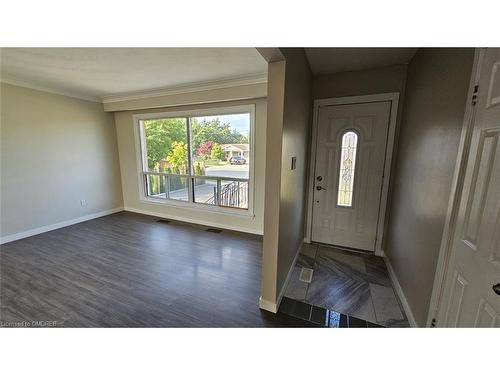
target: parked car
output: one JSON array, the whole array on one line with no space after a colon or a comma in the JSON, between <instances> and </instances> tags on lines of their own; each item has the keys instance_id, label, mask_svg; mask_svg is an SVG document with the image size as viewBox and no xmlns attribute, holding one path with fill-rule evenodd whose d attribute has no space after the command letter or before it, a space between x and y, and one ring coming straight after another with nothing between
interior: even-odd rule
<instances>
[{"instance_id":1,"label":"parked car","mask_svg":"<svg viewBox=\"0 0 500 375\"><path fill-rule=\"evenodd\" d=\"M246 159L240 156L234 156L229 159L230 164L233 165L237 165L246 164Z\"/></svg>"}]
</instances>

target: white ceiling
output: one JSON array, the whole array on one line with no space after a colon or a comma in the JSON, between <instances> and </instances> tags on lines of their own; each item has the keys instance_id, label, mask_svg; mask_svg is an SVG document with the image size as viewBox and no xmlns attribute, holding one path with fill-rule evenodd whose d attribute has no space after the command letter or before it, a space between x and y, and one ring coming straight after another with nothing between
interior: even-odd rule
<instances>
[{"instance_id":1,"label":"white ceiling","mask_svg":"<svg viewBox=\"0 0 500 375\"><path fill-rule=\"evenodd\" d=\"M351 71L375 68L380 67L398 64L405 64L409 62L417 50L417 48L304 48L312 71L314 75L329 74L345 71Z\"/></svg>"},{"instance_id":2,"label":"white ceiling","mask_svg":"<svg viewBox=\"0 0 500 375\"><path fill-rule=\"evenodd\" d=\"M107 96L132 94L142 91L177 88L197 84L261 77L267 74L267 63L255 48L2 48L0 56L2 81L8 82L54 92L98 101ZM396 64L408 63L416 52L417 48L305 48L313 74L317 75L374 68Z\"/></svg>"},{"instance_id":3,"label":"white ceiling","mask_svg":"<svg viewBox=\"0 0 500 375\"><path fill-rule=\"evenodd\" d=\"M267 73L267 63L254 48L2 48L1 53L1 77L3 81L20 84L25 83L31 87L44 89L58 93L98 100L103 96L132 93L139 91L179 87L197 83L205 83L217 81L253 77Z\"/></svg>"}]
</instances>

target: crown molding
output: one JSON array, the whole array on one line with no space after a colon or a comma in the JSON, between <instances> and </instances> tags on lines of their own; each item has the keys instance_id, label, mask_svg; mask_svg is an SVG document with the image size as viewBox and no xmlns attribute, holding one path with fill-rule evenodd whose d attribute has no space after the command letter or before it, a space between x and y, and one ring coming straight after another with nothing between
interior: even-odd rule
<instances>
[{"instance_id":1,"label":"crown molding","mask_svg":"<svg viewBox=\"0 0 500 375\"><path fill-rule=\"evenodd\" d=\"M102 96L102 103L113 103L131 100L145 99L165 96L169 96L182 94L228 88L242 86L257 84L267 83L267 73L253 75L221 80L202 82L199 83L159 89L138 91L121 94Z\"/></svg>"},{"instance_id":2,"label":"crown molding","mask_svg":"<svg viewBox=\"0 0 500 375\"><path fill-rule=\"evenodd\" d=\"M32 83L20 80L13 79L2 77L0 77L0 82L15 86L17 86L50 93L83 100L93 102L102 103L101 98L97 97L83 95L77 94L64 90L55 89L42 85Z\"/></svg>"},{"instance_id":3,"label":"crown molding","mask_svg":"<svg viewBox=\"0 0 500 375\"><path fill-rule=\"evenodd\" d=\"M267 83L267 73L255 75L249 75L228 79L209 81L192 84L173 87L148 90L144 90L112 95L107 95L100 98L96 97L77 94L64 90L56 89L42 85L15 79L11 79L7 77L0 77L0 82L8 84L32 89L79 99L106 104L107 103L115 103L132 100L153 98L157 97L177 95L182 94L228 88L258 84Z\"/></svg>"}]
</instances>

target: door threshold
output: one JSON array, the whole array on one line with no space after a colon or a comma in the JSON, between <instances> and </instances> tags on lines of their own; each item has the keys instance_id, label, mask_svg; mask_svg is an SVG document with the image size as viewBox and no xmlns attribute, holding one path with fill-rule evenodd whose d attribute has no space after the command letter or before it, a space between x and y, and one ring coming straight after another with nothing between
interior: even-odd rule
<instances>
[{"instance_id":1,"label":"door threshold","mask_svg":"<svg viewBox=\"0 0 500 375\"><path fill-rule=\"evenodd\" d=\"M339 250L354 253L366 255L375 255L375 251L371 251L346 247L335 245L324 243L319 242L311 241L312 244L319 245L321 246Z\"/></svg>"}]
</instances>

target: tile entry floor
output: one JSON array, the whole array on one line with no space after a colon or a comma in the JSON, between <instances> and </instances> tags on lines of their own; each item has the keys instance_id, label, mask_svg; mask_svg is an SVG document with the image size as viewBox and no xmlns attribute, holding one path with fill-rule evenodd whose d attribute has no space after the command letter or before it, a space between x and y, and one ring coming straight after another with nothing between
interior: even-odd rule
<instances>
[{"instance_id":1,"label":"tile entry floor","mask_svg":"<svg viewBox=\"0 0 500 375\"><path fill-rule=\"evenodd\" d=\"M286 289L284 296L352 316L361 319L388 327L409 327L408 321L394 291L383 259L372 255L352 252L314 244L304 244ZM310 284L299 280L302 267L311 268L315 271Z\"/></svg>"}]
</instances>

